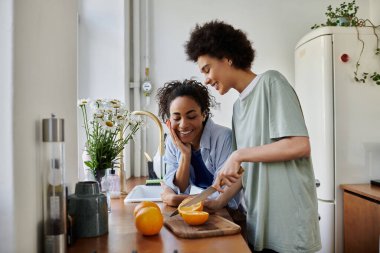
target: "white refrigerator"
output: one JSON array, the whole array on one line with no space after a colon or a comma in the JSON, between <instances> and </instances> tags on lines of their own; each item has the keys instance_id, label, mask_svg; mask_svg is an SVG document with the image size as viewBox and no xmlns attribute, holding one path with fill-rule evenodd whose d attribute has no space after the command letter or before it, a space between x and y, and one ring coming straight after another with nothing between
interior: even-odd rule
<instances>
[{"instance_id":1,"label":"white refrigerator","mask_svg":"<svg viewBox=\"0 0 380 253\"><path fill-rule=\"evenodd\" d=\"M364 183L369 183L371 179L380 179L380 86L367 78L366 83L358 83L354 81L354 71L362 46L355 28L331 27L323 27L306 34L297 44L295 52L295 82L294 87L298 95L303 111L310 138L312 159L316 180L322 244L322 252L343 252L343 191L339 188L341 184ZM372 73L375 71L380 72L380 55L375 55L377 40L371 28L359 28L359 35L365 46L360 61L361 70Z\"/></svg>"}]
</instances>

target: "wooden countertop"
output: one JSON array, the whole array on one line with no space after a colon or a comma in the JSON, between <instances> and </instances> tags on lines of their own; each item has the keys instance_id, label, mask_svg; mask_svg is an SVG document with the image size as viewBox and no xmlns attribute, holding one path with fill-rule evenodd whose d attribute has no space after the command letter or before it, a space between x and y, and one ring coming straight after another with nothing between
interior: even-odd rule
<instances>
[{"instance_id":1,"label":"wooden countertop","mask_svg":"<svg viewBox=\"0 0 380 253\"><path fill-rule=\"evenodd\" d=\"M344 184L340 186L344 191L346 191L361 195L374 200L379 201L380 201L380 187L378 186L373 185L369 184Z\"/></svg>"},{"instance_id":2,"label":"wooden countertop","mask_svg":"<svg viewBox=\"0 0 380 253\"><path fill-rule=\"evenodd\" d=\"M77 239L73 246L68 247L68 253L76 253L74 252L82 253L116 253L121 252L130 253L134 251L138 253L161 253L172 253L177 249L178 253L209 252L228 253L232 252L247 253L251 252L248 246L240 234L216 237L212 237L199 239L183 239L176 236L164 226L158 235L154 236L142 236L136 229L134 223L133 210L137 203L124 204L124 197L111 200L111 213L109 213L109 230L108 234L102 236L90 238L83 238ZM132 178L127 181L127 192L131 190L135 185L144 183L146 178ZM158 203L164 215L165 216L175 210L173 207L167 206L161 202ZM216 214L231 219L227 211L223 209Z\"/></svg>"}]
</instances>

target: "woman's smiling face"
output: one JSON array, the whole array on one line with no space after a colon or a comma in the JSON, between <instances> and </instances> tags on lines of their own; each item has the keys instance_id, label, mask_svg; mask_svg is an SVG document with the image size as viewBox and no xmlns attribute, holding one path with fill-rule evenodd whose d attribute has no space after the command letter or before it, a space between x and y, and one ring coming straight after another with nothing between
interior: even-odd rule
<instances>
[{"instance_id":1,"label":"woman's smiling face","mask_svg":"<svg viewBox=\"0 0 380 253\"><path fill-rule=\"evenodd\" d=\"M176 98L171 102L170 107L170 116L171 126L181 141L186 144L189 143L195 147L199 147L201 137L203 130L203 122L205 118L201 111L201 107L197 104L195 100L190 97L186 96L181 96Z\"/></svg>"},{"instance_id":2,"label":"woman's smiling face","mask_svg":"<svg viewBox=\"0 0 380 253\"><path fill-rule=\"evenodd\" d=\"M198 58L197 62L200 70L205 76L205 84L214 87L219 93L219 94L223 95L228 92L232 88L234 88L232 84L234 83L233 76L231 73L232 68L231 64L227 58L224 58L220 60L214 57L213 57L207 55L203 55Z\"/></svg>"}]
</instances>

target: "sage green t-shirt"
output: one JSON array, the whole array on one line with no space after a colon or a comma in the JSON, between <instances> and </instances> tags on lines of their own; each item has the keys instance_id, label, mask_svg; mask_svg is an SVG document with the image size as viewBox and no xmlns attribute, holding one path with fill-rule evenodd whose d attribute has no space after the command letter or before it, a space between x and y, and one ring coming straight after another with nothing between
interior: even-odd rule
<instances>
[{"instance_id":1,"label":"sage green t-shirt","mask_svg":"<svg viewBox=\"0 0 380 253\"><path fill-rule=\"evenodd\" d=\"M247 209L247 227L248 239L257 251L267 248L280 252L315 252L321 248L317 206L317 202L314 173L310 157L301 159L279 162L263 163L242 163L245 170L243 177L244 198ZM234 149L259 146L275 142L284 137L295 136L308 136L301 108L297 97L293 89L285 78L279 72L271 70L259 76L254 87L246 97L240 98L234 103L233 114L233 141Z\"/></svg>"}]
</instances>

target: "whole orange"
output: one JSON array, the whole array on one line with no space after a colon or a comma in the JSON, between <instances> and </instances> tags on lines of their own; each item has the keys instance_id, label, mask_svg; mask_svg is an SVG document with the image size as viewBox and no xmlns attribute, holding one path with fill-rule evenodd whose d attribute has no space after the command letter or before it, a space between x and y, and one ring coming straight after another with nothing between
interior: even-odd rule
<instances>
[{"instance_id":1,"label":"whole orange","mask_svg":"<svg viewBox=\"0 0 380 253\"><path fill-rule=\"evenodd\" d=\"M143 201L139 203L134 209L134 215L136 218L136 215L140 209L144 208L145 207L154 207L158 209L159 210L160 210L159 206L155 203L150 201Z\"/></svg>"},{"instance_id":2,"label":"whole orange","mask_svg":"<svg viewBox=\"0 0 380 253\"><path fill-rule=\"evenodd\" d=\"M163 225L163 217L160 210L155 207L142 207L137 213L135 217L135 225L138 231L142 233L144 235L154 235L159 233Z\"/></svg>"}]
</instances>

